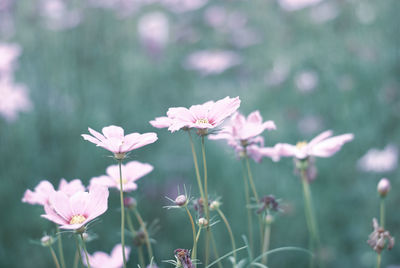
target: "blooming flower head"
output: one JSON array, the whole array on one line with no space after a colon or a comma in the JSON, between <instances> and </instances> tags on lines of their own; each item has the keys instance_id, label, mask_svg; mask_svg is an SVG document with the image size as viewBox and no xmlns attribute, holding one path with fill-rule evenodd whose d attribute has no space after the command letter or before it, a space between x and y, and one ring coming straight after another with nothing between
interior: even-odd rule
<instances>
[{"instance_id":1,"label":"blooming flower head","mask_svg":"<svg viewBox=\"0 0 400 268\"><path fill-rule=\"evenodd\" d=\"M149 164L136 161L131 161L124 165L121 165L122 176L123 192L129 192L137 189L137 184L134 182L137 180L151 172L153 170L153 166ZM92 178L90 182L90 186L97 184L103 185L103 186L116 188L120 191L120 180L119 165L110 165L106 170L106 175L101 176Z\"/></svg>"},{"instance_id":2,"label":"blooming flower head","mask_svg":"<svg viewBox=\"0 0 400 268\"><path fill-rule=\"evenodd\" d=\"M34 191L29 190L29 189L25 191L22 201L33 205L38 204L43 206L49 203L49 198L51 194L55 192L53 185L47 180L43 180L35 187ZM82 183L79 179L75 179L69 182L62 178L59 184L58 191L64 192L67 196L71 196L78 192L84 192L85 188Z\"/></svg>"},{"instance_id":3,"label":"blooming flower head","mask_svg":"<svg viewBox=\"0 0 400 268\"><path fill-rule=\"evenodd\" d=\"M224 97L226 98L216 101L218 102L210 101L200 105L192 105L189 109L182 107L178 107L170 108L167 113L168 118L173 121L172 122L168 129L172 132L176 131L183 128L195 128L202 131L206 133L208 129L212 129L220 126L225 119L230 116L238 109L240 105L240 101L239 97L232 98L228 97Z\"/></svg>"},{"instance_id":4,"label":"blooming flower head","mask_svg":"<svg viewBox=\"0 0 400 268\"><path fill-rule=\"evenodd\" d=\"M123 267L122 246L121 244L117 244L112 250L110 255L106 253L102 252L99 251L92 254L92 255L88 254L88 256L89 262L91 267L96 268L119 268ZM129 247L125 247L125 254L128 260L130 249ZM86 258L84 256L82 259L85 266L88 266L86 262Z\"/></svg>"},{"instance_id":5,"label":"blooming flower head","mask_svg":"<svg viewBox=\"0 0 400 268\"><path fill-rule=\"evenodd\" d=\"M93 185L88 192L78 192L70 196L61 191L53 192L50 196L49 203L44 206L46 214L41 216L59 225L61 229L79 230L92 220L104 213L107 209L108 205L108 199L109 193L106 187L98 185Z\"/></svg>"},{"instance_id":6,"label":"blooming flower head","mask_svg":"<svg viewBox=\"0 0 400 268\"><path fill-rule=\"evenodd\" d=\"M349 133L333 137L329 137L333 135L332 131L328 130L320 134L313 139L308 143L304 141L303 142L299 142L295 145L288 144L284 143L280 143L276 144L274 148L277 150L280 156L286 156L284 157L292 156L298 159L305 159L310 156L321 157L329 157L333 155L340 150L343 145L350 141L354 139L354 135Z\"/></svg>"},{"instance_id":7,"label":"blooming flower head","mask_svg":"<svg viewBox=\"0 0 400 268\"><path fill-rule=\"evenodd\" d=\"M138 26L138 33L142 43L149 53L156 56L161 52L167 44L169 39L169 25L168 18L163 13L159 12L153 12L143 16L139 19Z\"/></svg>"},{"instance_id":8,"label":"blooming flower head","mask_svg":"<svg viewBox=\"0 0 400 268\"><path fill-rule=\"evenodd\" d=\"M132 133L125 136L123 128L118 126L110 125L112 126L104 127L102 130L103 135L96 131L88 127L89 132L94 136L83 134L82 133L82 137L86 140L90 141L98 146L110 151L113 152L116 158L123 159L126 153L133 150L154 142L158 139L156 133L148 133L142 134L136 133Z\"/></svg>"}]
</instances>

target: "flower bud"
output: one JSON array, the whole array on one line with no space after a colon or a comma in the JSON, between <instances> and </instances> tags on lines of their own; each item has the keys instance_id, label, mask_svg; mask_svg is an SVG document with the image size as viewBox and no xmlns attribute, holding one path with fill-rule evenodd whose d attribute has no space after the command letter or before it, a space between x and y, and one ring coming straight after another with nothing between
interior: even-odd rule
<instances>
[{"instance_id":1,"label":"flower bud","mask_svg":"<svg viewBox=\"0 0 400 268\"><path fill-rule=\"evenodd\" d=\"M219 209L219 208L221 204L222 203L216 200L214 201L212 201L210 205L210 210L213 210L211 211L215 210Z\"/></svg>"},{"instance_id":2,"label":"flower bud","mask_svg":"<svg viewBox=\"0 0 400 268\"><path fill-rule=\"evenodd\" d=\"M116 160L121 160L125 159L126 155L126 153L116 153L115 152L114 157Z\"/></svg>"},{"instance_id":3,"label":"flower bud","mask_svg":"<svg viewBox=\"0 0 400 268\"><path fill-rule=\"evenodd\" d=\"M176 197L175 201L174 201L176 205L181 207L186 206L188 201L186 196L184 195L180 195Z\"/></svg>"},{"instance_id":4,"label":"flower bud","mask_svg":"<svg viewBox=\"0 0 400 268\"><path fill-rule=\"evenodd\" d=\"M50 236L46 235L41 238L41 242L42 246L47 247L51 246L54 242L54 239Z\"/></svg>"},{"instance_id":5,"label":"flower bud","mask_svg":"<svg viewBox=\"0 0 400 268\"><path fill-rule=\"evenodd\" d=\"M139 230L134 236L133 240L133 244L138 247L144 244L146 240L146 238L145 233L141 230Z\"/></svg>"},{"instance_id":6,"label":"flower bud","mask_svg":"<svg viewBox=\"0 0 400 268\"><path fill-rule=\"evenodd\" d=\"M124 206L129 209L134 209L136 207L137 203L136 199L135 199L132 197L128 196L124 198Z\"/></svg>"},{"instance_id":7,"label":"flower bud","mask_svg":"<svg viewBox=\"0 0 400 268\"><path fill-rule=\"evenodd\" d=\"M265 223L268 225L272 224L274 220L274 217L272 215L268 214L267 214L265 218Z\"/></svg>"},{"instance_id":8,"label":"flower bud","mask_svg":"<svg viewBox=\"0 0 400 268\"><path fill-rule=\"evenodd\" d=\"M377 188L377 190L381 197L385 197L387 195L391 188L390 181L386 178L382 178L379 182Z\"/></svg>"},{"instance_id":9,"label":"flower bud","mask_svg":"<svg viewBox=\"0 0 400 268\"><path fill-rule=\"evenodd\" d=\"M204 218L200 218L198 221L198 225L201 227L206 227L208 224L208 220Z\"/></svg>"}]
</instances>

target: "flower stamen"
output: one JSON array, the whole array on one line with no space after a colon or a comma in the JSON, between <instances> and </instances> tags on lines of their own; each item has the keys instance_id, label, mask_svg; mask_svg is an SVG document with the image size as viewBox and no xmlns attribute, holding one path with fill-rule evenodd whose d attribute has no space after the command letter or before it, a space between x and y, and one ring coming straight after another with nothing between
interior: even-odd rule
<instances>
[{"instance_id":1,"label":"flower stamen","mask_svg":"<svg viewBox=\"0 0 400 268\"><path fill-rule=\"evenodd\" d=\"M78 214L79 215L74 215L71 219L69 223L71 225L75 224L79 224L83 223L86 219L86 217L82 215Z\"/></svg>"}]
</instances>

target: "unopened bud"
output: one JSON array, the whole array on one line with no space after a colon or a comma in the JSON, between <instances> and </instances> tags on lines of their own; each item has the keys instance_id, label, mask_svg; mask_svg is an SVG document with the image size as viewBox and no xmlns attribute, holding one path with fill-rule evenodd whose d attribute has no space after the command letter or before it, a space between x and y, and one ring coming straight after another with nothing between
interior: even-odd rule
<instances>
[{"instance_id":1,"label":"unopened bud","mask_svg":"<svg viewBox=\"0 0 400 268\"><path fill-rule=\"evenodd\" d=\"M54 241L54 239L50 236L46 235L41 238L41 242L42 246L47 247L52 245Z\"/></svg>"},{"instance_id":2,"label":"unopened bud","mask_svg":"<svg viewBox=\"0 0 400 268\"><path fill-rule=\"evenodd\" d=\"M126 208L133 209L136 207L137 203L136 199L135 199L132 197L128 196L124 198L124 205Z\"/></svg>"},{"instance_id":3,"label":"unopened bud","mask_svg":"<svg viewBox=\"0 0 400 268\"><path fill-rule=\"evenodd\" d=\"M140 230L141 231L136 232L136 233L133 239L133 244L138 247L144 244L146 239L145 234L144 232Z\"/></svg>"},{"instance_id":4,"label":"unopened bud","mask_svg":"<svg viewBox=\"0 0 400 268\"><path fill-rule=\"evenodd\" d=\"M176 197L175 201L174 201L176 205L181 207L186 206L188 201L186 196L184 195L180 195Z\"/></svg>"},{"instance_id":5,"label":"unopened bud","mask_svg":"<svg viewBox=\"0 0 400 268\"><path fill-rule=\"evenodd\" d=\"M198 225L201 227L206 227L208 224L208 220L204 218L200 218L198 221Z\"/></svg>"},{"instance_id":6,"label":"unopened bud","mask_svg":"<svg viewBox=\"0 0 400 268\"><path fill-rule=\"evenodd\" d=\"M215 210L219 209L219 208L221 204L221 202L220 202L216 200L217 201L212 201L210 205L210 210Z\"/></svg>"},{"instance_id":7,"label":"unopened bud","mask_svg":"<svg viewBox=\"0 0 400 268\"><path fill-rule=\"evenodd\" d=\"M388 193L390 191L391 187L390 181L386 178L382 178L379 182L377 188L377 190L381 197L385 197Z\"/></svg>"},{"instance_id":8,"label":"unopened bud","mask_svg":"<svg viewBox=\"0 0 400 268\"><path fill-rule=\"evenodd\" d=\"M265 223L269 225L273 223L274 219L274 217L272 215L268 214L267 214L265 218Z\"/></svg>"}]
</instances>

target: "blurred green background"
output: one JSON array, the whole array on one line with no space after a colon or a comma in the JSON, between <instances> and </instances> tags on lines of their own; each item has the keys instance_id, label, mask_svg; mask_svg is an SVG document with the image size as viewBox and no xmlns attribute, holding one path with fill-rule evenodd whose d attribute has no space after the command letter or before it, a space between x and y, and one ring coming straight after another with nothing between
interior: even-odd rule
<instances>
[{"instance_id":1,"label":"blurred green background","mask_svg":"<svg viewBox=\"0 0 400 268\"><path fill-rule=\"evenodd\" d=\"M185 185L198 195L188 138L183 132L171 133L164 129L155 129L147 122L158 116L163 116L169 107L197 104L230 96L239 96L242 101L240 111L246 115L258 108L265 120L274 120L279 129L263 134L269 147L278 142L295 143L300 140L309 140L325 129L332 129L337 134L352 132L356 138L331 159L317 159L318 179L311 185L321 233L327 267L374 267L376 255L366 242L372 229L372 218L378 216L377 182L385 175L391 180L393 189L387 199L387 228L397 239L400 234L399 193L399 171L395 169L385 172L364 172L357 168L357 161L372 147L382 149L389 144L400 145L399 117L400 113L400 36L399 1L326 0L314 5L290 11L275 1L192 1L200 4L187 10L175 10L183 4L176 6L142 1L138 6L123 5L131 1L113 1L119 5L97 7L86 1L66 1L63 14L57 6L45 11L45 1L7 1L0 11L9 16L14 29L5 34L1 41L20 44L22 50L15 73L15 80L28 86L33 108L12 122L0 119L0 267L53 267L48 250L29 242L41 237L44 232L54 231L54 225L41 217L42 207L21 203L24 190L33 188L44 178L57 185L60 178L80 178L87 185L91 177L103 174L107 166L114 163L107 152L83 140L79 135L87 132L87 126L100 131L103 126L114 124L122 126L127 133L156 131L160 138L156 143L134 151L131 158L154 165L154 171L139 181L139 188L133 194L146 221L159 220L160 230L153 235L157 260L164 267L171 267L160 260L173 259L173 249L191 247L191 229L186 216L182 211L162 209L170 203L164 196L176 197L177 187ZM287 209L273 226L271 247L291 246L308 247L308 237L304 215L300 180L294 175L292 160L284 159L277 163L265 158L261 164L251 163L260 195L273 194L281 199ZM246 231L244 200L241 167L232 150L223 142L207 141L210 193L212 197L222 196L223 209L232 224L238 246L243 245L241 237ZM108 252L119 242L119 216L117 191L111 191L108 211L101 218L103 222L92 227L99 238L88 245L89 252L100 250ZM187 68L186 58L197 50L228 50L236 54L235 66L219 73L198 72ZM304 254L283 252L269 257L269 267L307 267L307 258ZM161 28L161 37L146 37L146 33L157 33L160 27L144 28L141 35L138 28L143 17L157 11L168 22L167 33ZM229 239L223 223L214 226L220 254L230 251ZM383 266L400 265L400 249L398 245L390 252L384 253ZM64 237L69 262L74 252L74 242L67 233ZM66 11L78 11L77 19L66 22ZM129 267L135 267L136 253L134 248Z\"/></svg>"}]
</instances>

